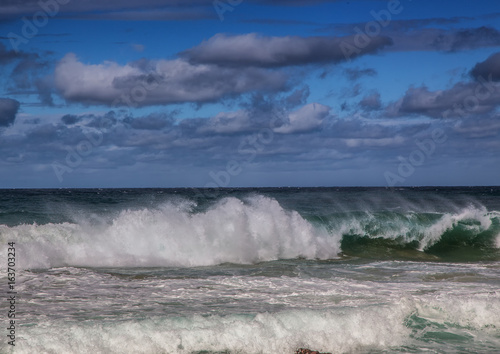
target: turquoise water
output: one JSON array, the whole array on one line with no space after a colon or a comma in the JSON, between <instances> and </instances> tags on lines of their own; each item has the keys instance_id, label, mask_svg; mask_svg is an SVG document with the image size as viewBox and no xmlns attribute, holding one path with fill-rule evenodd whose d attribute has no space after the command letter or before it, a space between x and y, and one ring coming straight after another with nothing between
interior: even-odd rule
<instances>
[{"instance_id":1,"label":"turquoise water","mask_svg":"<svg viewBox=\"0 0 500 354\"><path fill-rule=\"evenodd\" d=\"M481 188L406 188L395 190L371 188L278 188L203 190L182 189L74 190L0 190L1 284L7 284L7 242L16 242L16 279L18 322L15 351L2 339L0 352L31 353L291 353L301 347L337 353L392 353L428 351L434 353L493 353L500 351L500 187ZM7 313L7 304L3 301L1 312Z\"/></svg>"}]
</instances>

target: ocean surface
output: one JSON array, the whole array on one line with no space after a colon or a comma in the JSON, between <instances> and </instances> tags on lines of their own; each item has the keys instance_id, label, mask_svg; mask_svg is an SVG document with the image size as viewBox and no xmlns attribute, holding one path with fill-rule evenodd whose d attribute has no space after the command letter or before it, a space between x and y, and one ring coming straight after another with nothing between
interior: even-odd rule
<instances>
[{"instance_id":1,"label":"ocean surface","mask_svg":"<svg viewBox=\"0 0 500 354\"><path fill-rule=\"evenodd\" d=\"M294 353L299 347L334 353L500 353L500 187L471 187L467 188L269 188L206 190L182 189L106 189L0 190L0 287L4 290L0 308L2 319L0 353ZM9 242L15 242L16 337L15 348L8 344L7 258Z\"/></svg>"}]
</instances>

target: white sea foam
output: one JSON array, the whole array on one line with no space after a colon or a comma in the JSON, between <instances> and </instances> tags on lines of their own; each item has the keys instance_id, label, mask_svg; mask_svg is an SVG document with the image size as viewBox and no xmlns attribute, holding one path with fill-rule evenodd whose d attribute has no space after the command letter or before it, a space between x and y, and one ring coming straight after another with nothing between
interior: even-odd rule
<instances>
[{"instance_id":1,"label":"white sea foam","mask_svg":"<svg viewBox=\"0 0 500 354\"><path fill-rule=\"evenodd\" d=\"M464 339L446 344L449 351L455 351L450 346L457 344L465 351L469 350L476 351L481 346L492 348L499 344L498 338L500 325L499 294L454 295L448 298L444 293L439 296L404 296L397 300L375 304L324 310L295 309L276 313L262 313L255 315L202 316L198 315L183 317L156 317L138 320L112 321L88 321L78 322L63 320L47 320L36 325L18 327L18 344L15 353L173 353L185 354L206 351L218 352L228 350L232 353L250 354L257 353L293 353L297 348L304 347L338 353L365 352L409 347L418 348L443 348L438 340L434 342L428 340L428 334L456 335ZM424 329L419 325L413 327L408 321L413 314L428 321Z\"/></svg>"},{"instance_id":2,"label":"white sea foam","mask_svg":"<svg viewBox=\"0 0 500 354\"><path fill-rule=\"evenodd\" d=\"M233 353L278 353L289 354L301 347L307 347L322 351L347 352L358 351L367 348L380 349L403 344L411 331L404 326L404 318L408 310L404 305L398 309L387 306L361 308L333 311L294 310L278 313L262 313L257 315L201 316L149 319L140 321L67 323L60 321L48 321L32 327L19 328L20 337L16 353L50 352L57 353L175 353L186 354L204 350L209 351L218 351L229 350Z\"/></svg>"},{"instance_id":3,"label":"white sea foam","mask_svg":"<svg viewBox=\"0 0 500 354\"><path fill-rule=\"evenodd\" d=\"M284 210L276 200L256 195L245 202L235 198L225 198L205 212L192 213L190 202L167 203L156 209L125 210L108 223L91 224L87 222L37 225L22 225L15 227L0 226L0 233L3 245L8 241L16 240L18 251L23 256L18 258L18 265L24 268L44 268L66 266L105 266L118 267L153 266L199 266L219 264L224 262L247 263L300 257L325 259L338 257L340 240L331 235L321 226L314 227L296 212Z\"/></svg>"}]
</instances>

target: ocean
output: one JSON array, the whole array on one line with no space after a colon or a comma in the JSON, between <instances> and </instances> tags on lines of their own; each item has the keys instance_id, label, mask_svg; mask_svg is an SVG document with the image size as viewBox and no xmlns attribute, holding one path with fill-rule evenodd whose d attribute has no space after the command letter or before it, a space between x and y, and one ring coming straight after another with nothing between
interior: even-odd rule
<instances>
[{"instance_id":1,"label":"ocean","mask_svg":"<svg viewBox=\"0 0 500 354\"><path fill-rule=\"evenodd\" d=\"M500 187L422 188L245 188L210 190L180 189L106 189L0 190L0 287L4 290L0 308L2 320L0 353L295 353L299 347L331 353L500 353Z\"/></svg>"}]
</instances>

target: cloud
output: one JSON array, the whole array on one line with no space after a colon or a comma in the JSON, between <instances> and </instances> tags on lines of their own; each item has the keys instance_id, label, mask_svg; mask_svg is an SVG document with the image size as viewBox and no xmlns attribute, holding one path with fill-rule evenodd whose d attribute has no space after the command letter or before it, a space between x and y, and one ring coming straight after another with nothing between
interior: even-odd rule
<instances>
[{"instance_id":1,"label":"cloud","mask_svg":"<svg viewBox=\"0 0 500 354\"><path fill-rule=\"evenodd\" d=\"M377 110L381 108L382 104L381 105L380 93L376 92L373 93L366 96L359 102L359 106L364 109L369 111L373 110Z\"/></svg>"},{"instance_id":2,"label":"cloud","mask_svg":"<svg viewBox=\"0 0 500 354\"><path fill-rule=\"evenodd\" d=\"M473 17L458 16L446 18L441 17L435 18L430 18L401 20L391 19L384 31L399 32L405 32L411 30L419 30L431 25L436 25L440 26L456 24L466 21L474 20ZM318 32L329 32L340 33L338 32L349 34L355 31L356 27L363 28L367 24L364 22L362 23L352 23L348 24L342 23L334 23L319 29Z\"/></svg>"},{"instance_id":3,"label":"cloud","mask_svg":"<svg viewBox=\"0 0 500 354\"><path fill-rule=\"evenodd\" d=\"M215 18L214 12L209 9L196 8L180 9L176 8L170 9L159 9L148 11L141 10L125 11L113 11L93 13L95 12L79 14L71 13L64 17L91 20L104 20L127 21L176 21L199 20Z\"/></svg>"},{"instance_id":4,"label":"cloud","mask_svg":"<svg viewBox=\"0 0 500 354\"><path fill-rule=\"evenodd\" d=\"M494 28L482 26L483 27L463 29L459 30L448 36L440 36L436 41L436 45L439 49L452 52L460 50L466 50L485 47L500 46L500 32Z\"/></svg>"},{"instance_id":5,"label":"cloud","mask_svg":"<svg viewBox=\"0 0 500 354\"><path fill-rule=\"evenodd\" d=\"M238 133L246 131L250 131L254 124L251 119L249 112L245 110L240 110L232 112L221 112L206 121L206 124L203 124L196 130L200 133L212 133L225 134Z\"/></svg>"},{"instance_id":6,"label":"cloud","mask_svg":"<svg viewBox=\"0 0 500 354\"><path fill-rule=\"evenodd\" d=\"M448 29L426 28L405 32L391 31L386 34L393 40L394 45L387 50L392 51L438 51L450 53L455 52L480 48L500 46L500 32L496 28L481 26L483 27L459 29Z\"/></svg>"},{"instance_id":7,"label":"cloud","mask_svg":"<svg viewBox=\"0 0 500 354\"><path fill-rule=\"evenodd\" d=\"M376 70L369 68L365 69L353 68L347 68L344 70L344 74L348 77L349 80L354 81L364 76L376 76L377 74Z\"/></svg>"},{"instance_id":8,"label":"cloud","mask_svg":"<svg viewBox=\"0 0 500 354\"><path fill-rule=\"evenodd\" d=\"M185 169L193 174L203 174L208 178L197 182L203 185L209 180L208 172L227 167L227 161L236 160L245 170L284 171L295 173L304 169L313 171L351 168L360 169L369 163L382 166L397 167L397 155L406 156L415 148L415 139L430 139L433 129L440 127L450 137L446 145L441 146L435 163L441 163L440 156L444 158L470 156L491 156L493 162L498 153L500 128L497 115L461 118L454 120L428 120L424 122L410 119L404 124L394 124L392 120L364 119L353 117L338 118L329 114L330 108L316 103L312 103L286 114L285 125L274 129L274 134L261 135L263 127L270 127L269 115L257 115L259 106L252 106L231 112L222 112L210 118L196 118L173 121L171 113L160 112L138 117L124 116L122 112L111 111L103 114L85 114L48 123L43 119L37 123L25 124L26 118L7 130L0 130L0 164L11 166L46 166L49 172L47 179L58 183L51 166L55 161L65 166L70 150L76 155L78 144L89 139L89 135L102 138L72 171L64 175L64 179L85 178L91 173L122 175L131 169L145 175L162 171L168 176L168 169ZM77 122L67 126L63 121Z\"/></svg>"},{"instance_id":9,"label":"cloud","mask_svg":"<svg viewBox=\"0 0 500 354\"><path fill-rule=\"evenodd\" d=\"M324 119L328 116L331 109L330 107L316 103L312 103L303 107L296 111L290 113L288 117L288 122L281 126L274 129L275 132L287 134L294 133L300 133L309 132L318 129L322 124Z\"/></svg>"},{"instance_id":10,"label":"cloud","mask_svg":"<svg viewBox=\"0 0 500 354\"><path fill-rule=\"evenodd\" d=\"M494 81L500 81L500 51L489 56L485 61L477 63L471 71L470 73L473 78L478 79L481 77L484 79L490 78Z\"/></svg>"},{"instance_id":11,"label":"cloud","mask_svg":"<svg viewBox=\"0 0 500 354\"><path fill-rule=\"evenodd\" d=\"M500 134L500 117L497 113L496 115L489 115L478 117L472 117L458 121L453 127L453 131L458 134L464 137L478 139L476 138L495 137Z\"/></svg>"},{"instance_id":12,"label":"cloud","mask_svg":"<svg viewBox=\"0 0 500 354\"><path fill-rule=\"evenodd\" d=\"M500 104L500 86L492 82L459 82L449 89L445 90L430 91L426 86L408 89L403 97L396 102L391 104L387 107L386 112L389 116L402 116L411 114L424 115L435 118L456 118L468 116L472 114L485 113L491 111Z\"/></svg>"},{"instance_id":13,"label":"cloud","mask_svg":"<svg viewBox=\"0 0 500 354\"><path fill-rule=\"evenodd\" d=\"M283 134L306 133L310 133L320 129L324 121L329 115L331 108L327 106L316 103L307 104L298 109L293 111L281 110L271 107L259 106L263 103L256 100L245 109L229 112L221 112L214 116L208 119L201 119L191 120L190 124L195 124L194 131L198 134L237 134L257 132L263 129L272 129L277 133ZM281 105L281 101L277 100L275 103ZM185 121L180 124L184 125Z\"/></svg>"},{"instance_id":14,"label":"cloud","mask_svg":"<svg viewBox=\"0 0 500 354\"><path fill-rule=\"evenodd\" d=\"M91 0L83 1L69 1L62 5L56 7L56 12L60 15L69 15L74 18L92 18L118 20L182 20L206 18L218 19L215 12L212 0L109 0L105 1ZM0 3L0 18L7 19L16 19L26 15L31 15L43 9L39 4L53 3L45 0L8 0ZM247 2L275 6L307 6L324 3L342 1L342 0L246 0Z\"/></svg>"},{"instance_id":15,"label":"cloud","mask_svg":"<svg viewBox=\"0 0 500 354\"><path fill-rule=\"evenodd\" d=\"M48 69L49 65L48 61L43 61L39 59L34 59L30 58L19 60L11 73L10 78L11 79L10 86L11 90L22 90L29 91L34 89L38 90L41 100L46 103L50 103L50 95L47 96L45 84L43 80L38 77Z\"/></svg>"},{"instance_id":16,"label":"cloud","mask_svg":"<svg viewBox=\"0 0 500 354\"><path fill-rule=\"evenodd\" d=\"M33 60L39 58L38 54L21 51L8 50L2 42L0 42L0 65L5 65L17 60L23 59L26 60Z\"/></svg>"},{"instance_id":17,"label":"cloud","mask_svg":"<svg viewBox=\"0 0 500 354\"><path fill-rule=\"evenodd\" d=\"M49 52L45 52L36 53L21 51L7 50L4 44L0 42L0 67L4 65L11 69L10 73L8 83L5 87L9 92L18 94L23 93L31 94L37 90L42 103L48 105L53 105L51 94L45 79L41 79L40 75L50 67L50 59L48 58Z\"/></svg>"},{"instance_id":18,"label":"cloud","mask_svg":"<svg viewBox=\"0 0 500 354\"><path fill-rule=\"evenodd\" d=\"M236 69L232 68L223 68L213 65L193 65L181 59L151 61L147 60L121 65L114 62L105 62L101 64L91 65L80 62L75 54L69 53L56 65L54 76L55 87L64 99L70 102L76 102L87 104L142 106L190 102L198 103L213 102L224 98L255 91L264 91L277 92L285 89L288 77L283 73L255 68Z\"/></svg>"},{"instance_id":19,"label":"cloud","mask_svg":"<svg viewBox=\"0 0 500 354\"><path fill-rule=\"evenodd\" d=\"M43 10L49 13L56 13L61 17L67 17L85 19L134 20L184 20L216 17L212 7L212 2L204 0L118 0L98 1L94 0L78 1L70 1L61 5L57 2L33 0L12 0L0 3L0 18L7 19L16 19L26 15L28 16ZM46 5L42 7L45 4L51 4L50 6Z\"/></svg>"},{"instance_id":20,"label":"cloud","mask_svg":"<svg viewBox=\"0 0 500 354\"><path fill-rule=\"evenodd\" d=\"M61 119L62 122L67 125L73 125L77 123L81 118L78 116L70 114L65 114Z\"/></svg>"},{"instance_id":21,"label":"cloud","mask_svg":"<svg viewBox=\"0 0 500 354\"><path fill-rule=\"evenodd\" d=\"M308 85L305 85L305 86L299 89L294 90L290 95L286 97L283 101L284 106L288 108L292 108L300 105L304 105L306 101L310 94L310 89Z\"/></svg>"},{"instance_id":22,"label":"cloud","mask_svg":"<svg viewBox=\"0 0 500 354\"><path fill-rule=\"evenodd\" d=\"M131 128L139 130L160 130L173 125L175 120L171 115L163 114L151 114L145 117L133 118L128 117L123 121L128 124L129 124Z\"/></svg>"},{"instance_id":23,"label":"cloud","mask_svg":"<svg viewBox=\"0 0 500 354\"><path fill-rule=\"evenodd\" d=\"M212 64L235 67L246 67L250 66L267 68L326 63L336 63L346 61L355 57L374 53L391 44L391 40L386 37L373 37L365 47L352 54L348 48L357 48L354 43L354 36L340 37L301 37L297 36L271 37L251 33L247 34L230 36L225 34L218 34L196 46L179 54L193 63Z\"/></svg>"},{"instance_id":24,"label":"cloud","mask_svg":"<svg viewBox=\"0 0 500 354\"><path fill-rule=\"evenodd\" d=\"M20 104L17 100L5 98L0 98L0 127L5 127L10 125L14 123L17 114L20 106Z\"/></svg>"}]
</instances>

